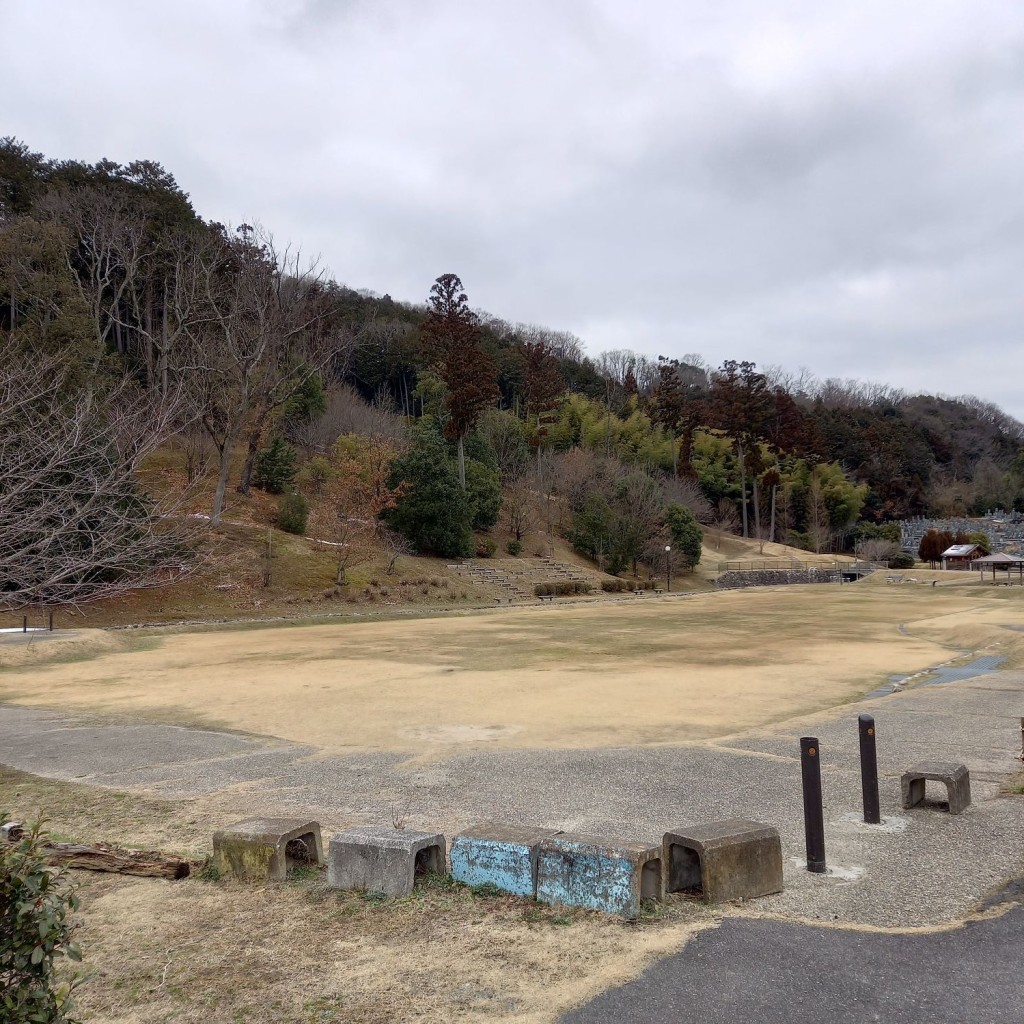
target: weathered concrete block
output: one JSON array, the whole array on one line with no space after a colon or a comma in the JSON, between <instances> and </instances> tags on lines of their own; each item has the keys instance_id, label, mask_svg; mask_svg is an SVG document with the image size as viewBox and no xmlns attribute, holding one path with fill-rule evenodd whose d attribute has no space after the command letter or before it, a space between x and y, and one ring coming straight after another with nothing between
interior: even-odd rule
<instances>
[{"instance_id":1,"label":"weathered concrete block","mask_svg":"<svg viewBox=\"0 0 1024 1024\"><path fill-rule=\"evenodd\" d=\"M320 826L317 822L290 818L268 818L243 821L215 833L213 837L214 864L223 873L248 881L284 881L289 867L301 864L323 865L324 861Z\"/></svg>"},{"instance_id":2,"label":"weathered concrete block","mask_svg":"<svg viewBox=\"0 0 1024 1024\"><path fill-rule=\"evenodd\" d=\"M663 844L664 883L666 892L698 892L705 901L712 903L755 898L783 891L783 864L780 835L775 828L757 822L741 819L729 819L695 826L687 826L665 834Z\"/></svg>"},{"instance_id":3,"label":"weathered concrete block","mask_svg":"<svg viewBox=\"0 0 1024 1024\"><path fill-rule=\"evenodd\" d=\"M971 803L970 775L967 768L964 764L928 761L919 763L901 776L902 804L905 810L924 802L927 779L944 783L947 790L949 813L954 814L962 813Z\"/></svg>"},{"instance_id":4,"label":"weathered concrete block","mask_svg":"<svg viewBox=\"0 0 1024 1024\"><path fill-rule=\"evenodd\" d=\"M545 839L557 834L556 830L488 823L465 830L453 839L450 854L452 876L457 880L469 885L491 884L500 889L521 896L533 897L536 893L538 852L540 843Z\"/></svg>"},{"instance_id":5,"label":"weathered concrete block","mask_svg":"<svg viewBox=\"0 0 1024 1024\"><path fill-rule=\"evenodd\" d=\"M416 876L429 872L444 873L446 864L446 843L443 835L378 826L350 829L331 836L328 853L328 887L378 892L394 897L412 893Z\"/></svg>"},{"instance_id":6,"label":"weathered concrete block","mask_svg":"<svg viewBox=\"0 0 1024 1024\"><path fill-rule=\"evenodd\" d=\"M660 899L662 894L661 847L640 843L624 843L598 838L568 834L559 834L543 840L538 851L536 898L543 902L587 907L630 917L638 916L641 899Z\"/></svg>"}]
</instances>

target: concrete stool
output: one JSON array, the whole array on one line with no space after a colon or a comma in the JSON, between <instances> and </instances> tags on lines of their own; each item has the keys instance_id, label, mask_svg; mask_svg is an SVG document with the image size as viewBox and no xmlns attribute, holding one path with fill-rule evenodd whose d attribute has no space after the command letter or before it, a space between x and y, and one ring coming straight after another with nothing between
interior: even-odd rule
<instances>
[{"instance_id":1,"label":"concrete stool","mask_svg":"<svg viewBox=\"0 0 1024 1024\"><path fill-rule=\"evenodd\" d=\"M328 853L328 887L383 893L391 898L406 895L413 891L416 876L428 872L445 873L446 842L443 835L377 826L351 829L331 836Z\"/></svg>"},{"instance_id":2,"label":"concrete stool","mask_svg":"<svg viewBox=\"0 0 1024 1024\"><path fill-rule=\"evenodd\" d=\"M487 823L465 830L452 840L450 855L452 878L469 885L490 884L504 891L532 898L536 895L538 851L541 841L557 834L555 830Z\"/></svg>"},{"instance_id":3,"label":"concrete stool","mask_svg":"<svg viewBox=\"0 0 1024 1024\"><path fill-rule=\"evenodd\" d=\"M268 818L243 821L215 833L213 837L214 864L222 872L243 880L258 881L285 881L289 868L300 864L322 865L324 861L320 826L317 822L288 818Z\"/></svg>"},{"instance_id":4,"label":"concrete stool","mask_svg":"<svg viewBox=\"0 0 1024 1024\"><path fill-rule=\"evenodd\" d=\"M680 829L664 834L663 857L666 892L696 891L706 902L715 903L741 899L751 899L783 891L783 865L780 836L775 828L757 822L741 819L729 819Z\"/></svg>"},{"instance_id":5,"label":"concrete stool","mask_svg":"<svg viewBox=\"0 0 1024 1024\"><path fill-rule=\"evenodd\" d=\"M909 809L925 801L926 780L938 781L945 784L947 791L949 814L960 814L971 804L970 776L967 767L963 764L927 761L918 763L901 776L902 803L903 809Z\"/></svg>"},{"instance_id":6,"label":"concrete stool","mask_svg":"<svg viewBox=\"0 0 1024 1024\"><path fill-rule=\"evenodd\" d=\"M542 841L538 853L536 897L542 902L586 907L632 918L637 917L642 899L660 899L662 895L661 847L640 843L615 843L604 839L568 834L558 834Z\"/></svg>"}]
</instances>

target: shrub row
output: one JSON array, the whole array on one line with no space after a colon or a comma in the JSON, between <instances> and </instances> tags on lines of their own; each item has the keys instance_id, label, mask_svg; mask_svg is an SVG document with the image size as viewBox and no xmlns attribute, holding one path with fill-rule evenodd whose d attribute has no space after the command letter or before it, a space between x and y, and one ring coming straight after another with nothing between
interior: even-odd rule
<instances>
[{"instance_id":1,"label":"shrub row","mask_svg":"<svg viewBox=\"0 0 1024 1024\"><path fill-rule=\"evenodd\" d=\"M537 584L534 589L535 596L565 596L589 593L593 588L589 582L561 581L556 583L549 583Z\"/></svg>"},{"instance_id":2,"label":"shrub row","mask_svg":"<svg viewBox=\"0 0 1024 1024\"><path fill-rule=\"evenodd\" d=\"M602 580L601 588L604 592L611 593L641 591L655 589L655 581L648 580L616 579Z\"/></svg>"}]
</instances>

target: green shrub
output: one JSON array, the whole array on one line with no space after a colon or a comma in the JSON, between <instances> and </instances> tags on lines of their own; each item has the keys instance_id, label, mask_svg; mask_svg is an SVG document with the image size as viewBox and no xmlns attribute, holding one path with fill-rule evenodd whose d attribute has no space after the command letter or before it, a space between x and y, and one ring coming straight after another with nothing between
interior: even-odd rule
<instances>
[{"instance_id":1,"label":"green shrub","mask_svg":"<svg viewBox=\"0 0 1024 1024\"><path fill-rule=\"evenodd\" d=\"M634 589L632 585L625 580L619 579L601 580L601 590L608 593L614 593L628 591Z\"/></svg>"},{"instance_id":2,"label":"green shrub","mask_svg":"<svg viewBox=\"0 0 1024 1024\"><path fill-rule=\"evenodd\" d=\"M334 475L334 470L330 461L325 457L318 455L308 460L299 471L298 477L301 487L317 495L322 494Z\"/></svg>"},{"instance_id":3,"label":"green shrub","mask_svg":"<svg viewBox=\"0 0 1024 1024\"><path fill-rule=\"evenodd\" d=\"M513 538L507 543L506 548L508 554L514 557L518 557L522 553L523 547L522 542Z\"/></svg>"},{"instance_id":4,"label":"green shrub","mask_svg":"<svg viewBox=\"0 0 1024 1024\"><path fill-rule=\"evenodd\" d=\"M294 448L282 438L278 437L273 439L270 445L257 453L253 466L252 482L254 486L273 494L283 494L293 483L297 470L297 454Z\"/></svg>"},{"instance_id":5,"label":"green shrub","mask_svg":"<svg viewBox=\"0 0 1024 1024\"><path fill-rule=\"evenodd\" d=\"M0 1019L11 1024L71 1024L73 1008L72 992L80 979L76 976L59 983L55 976L55 962L62 957L78 962L82 957L72 937L77 924L70 919L70 914L78 909L78 899L65 869L48 866L43 855L46 835L40 823L35 823L17 842L0 844ZM6 815L0 813L0 821L6 820Z\"/></svg>"},{"instance_id":6,"label":"green shrub","mask_svg":"<svg viewBox=\"0 0 1024 1024\"><path fill-rule=\"evenodd\" d=\"M306 530L309 510L308 502L301 494L291 493L282 496L278 503L277 524L280 529L291 534L304 535Z\"/></svg>"},{"instance_id":7,"label":"green shrub","mask_svg":"<svg viewBox=\"0 0 1024 1024\"><path fill-rule=\"evenodd\" d=\"M913 569L917 562L911 553L901 551L887 561L890 569Z\"/></svg>"},{"instance_id":8,"label":"green shrub","mask_svg":"<svg viewBox=\"0 0 1024 1024\"><path fill-rule=\"evenodd\" d=\"M496 542L489 538L485 538L477 541L476 548L476 556L480 558L491 558L497 552L497 546Z\"/></svg>"}]
</instances>

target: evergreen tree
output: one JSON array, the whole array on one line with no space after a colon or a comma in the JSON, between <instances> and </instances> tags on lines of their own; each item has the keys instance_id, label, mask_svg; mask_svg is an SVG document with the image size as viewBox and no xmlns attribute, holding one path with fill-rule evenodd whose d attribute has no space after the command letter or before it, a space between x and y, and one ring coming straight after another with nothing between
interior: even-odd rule
<instances>
[{"instance_id":1,"label":"evergreen tree","mask_svg":"<svg viewBox=\"0 0 1024 1024\"><path fill-rule=\"evenodd\" d=\"M402 488L393 508L386 510L381 518L393 529L408 539L418 552L452 558L471 555L473 549L472 526L475 505L461 485L457 470L441 437L432 429L420 429L410 449L393 463L388 485L393 489Z\"/></svg>"},{"instance_id":2,"label":"evergreen tree","mask_svg":"<svg viewBox=\"0 0 1024 1024\"><path fill-rule=\"evenodd\" d=\"M684 506L674 503L666 508L665 520L671 539L673 550L686 560L688 566L692 569L698 565L701 557L702 532L692 512Z\"/></svg>"}]
</instances>

